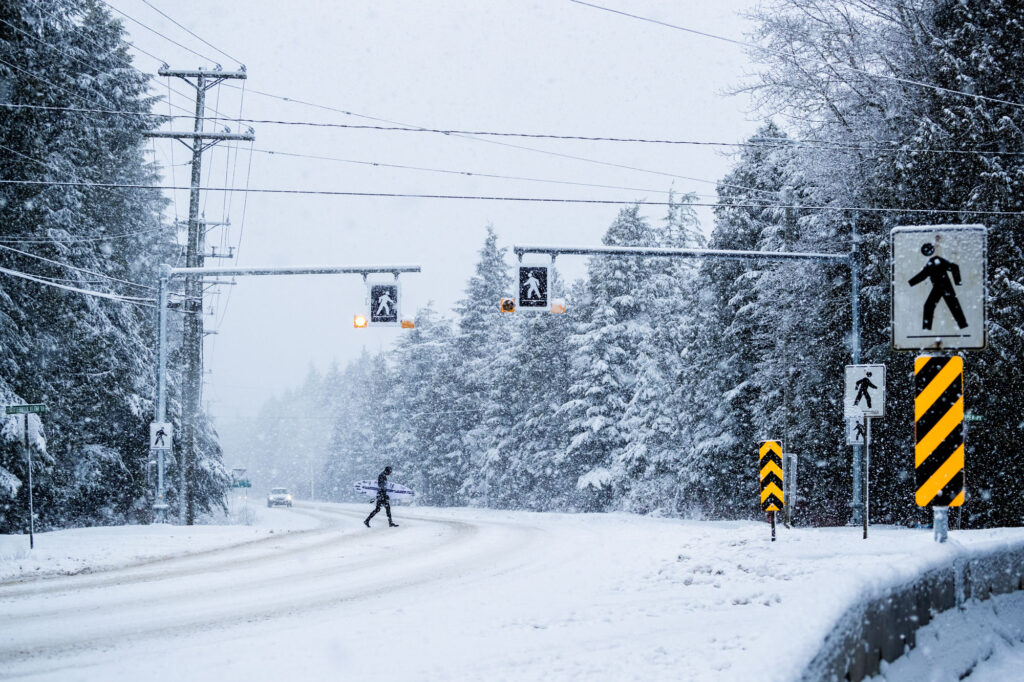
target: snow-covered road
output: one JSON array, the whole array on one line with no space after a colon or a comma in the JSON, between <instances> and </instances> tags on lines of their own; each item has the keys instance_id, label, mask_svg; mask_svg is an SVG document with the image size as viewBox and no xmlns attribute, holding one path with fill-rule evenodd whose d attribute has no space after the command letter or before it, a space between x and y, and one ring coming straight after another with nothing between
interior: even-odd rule
<instances>
[{"instance_id":1,"label":"snow-covered road","mask_svg":"<svg viewBox=\"0 0 1024 682\"><path fill-rule=\"evenodd\" d=\"M124 544L148 540L145 529L108 529L105 535L42 534L35 550L89 536L88 550L96 554L107 541L110 556L87 563L115 567L71 576L32 579L32 557L2 558L11 535L0 541L0 566L9 577L0 589L0 678L79 680L365 679L382 675L409 680L695 679L791 680L813 656L823 637L845 607L877 586L904 578L967 547L1024 540L1024 529L961 532L944 548L933 543L928 532L877 528L869 541L861 541L858 528L780 530L779 542L772 544L765 524L740 522L699 522L618 515L567 515L458 509L396 508L397 529L388 529L380 518L371 531L361 526L365 506L321 504L261 511L262 525L279 528L277 534L231 534L232 546L196 545L198 553L161 560L129 553ZM191 532L179 527L153 528L159 539Z\"/></svg>"}]
</instances>

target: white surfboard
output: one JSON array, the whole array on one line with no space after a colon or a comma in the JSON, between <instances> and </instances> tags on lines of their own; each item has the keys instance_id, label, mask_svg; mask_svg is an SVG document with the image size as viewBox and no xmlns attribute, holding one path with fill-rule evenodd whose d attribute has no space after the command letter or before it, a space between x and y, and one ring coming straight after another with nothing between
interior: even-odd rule
<instances>
[{"instance_id":1,"label":"white surfboard","mask_svg":"<svg viewBox=\"0 0 1024 682\"><path fill-rule=\"evenodd\" d=\"M388 482L387 487L388 496L393 500L398 500L409 501L414 497L415 493L411 488L396 483ZM354 487L356 493L362 493L372 498L376 497L378 490L377 480L363 480L355 482Z\"/></svg>"}]
</instances>

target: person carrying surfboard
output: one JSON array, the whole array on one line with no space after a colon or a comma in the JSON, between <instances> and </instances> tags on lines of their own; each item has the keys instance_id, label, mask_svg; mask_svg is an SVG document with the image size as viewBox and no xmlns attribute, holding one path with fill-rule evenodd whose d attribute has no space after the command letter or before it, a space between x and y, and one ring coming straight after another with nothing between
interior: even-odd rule
<instances>
[{"instance_id":1,"label":"person carrying surfboard","mask_svg":"<svg viewBox=\"0 0 1024 682\"><path fill-rule=\"evenodd\" d=\"M364 525L369 528L371 519L379 512L383 505L389 521L389 527L397 527L399 524L394 523L392 518L389 497L387 493L387 478L392 472L392 468L387 465L378 477L378 485L376 501L376 507L364 521Z\"/></svg>"}]
</instances>

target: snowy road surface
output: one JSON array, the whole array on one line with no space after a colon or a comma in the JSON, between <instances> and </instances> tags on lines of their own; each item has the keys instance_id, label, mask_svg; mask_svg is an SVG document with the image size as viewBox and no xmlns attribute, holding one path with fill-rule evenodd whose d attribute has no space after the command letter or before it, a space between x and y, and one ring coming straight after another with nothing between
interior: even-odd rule
<instances>
[{"instance_id":1,"label":"snowy road surface","mask_svg":"<svg viewBox=\"0 0 1024 682\"><path fill-rule=\"evenodd\" d=\"M840 613L858 598L969 548L1024 541L1024 529L957 532L946 546L935 545L928 531L876 528L870 541L861 541L859 528L780 530L779 541L771 545L766 524L742 522L702 522L617 515L567 515L461 509L395 508L399 528L389 529L379 517L370 531L361 525L366 506L321 504L260 511L262 528L195 529L202 544L181 527L96 529L39 534L32 555L10 549L25 536L0 537L0 678L51 680L210 680L243 679L347 680L378 678L417 680L653 680L789 680L807 663ZM155 533L165 555L188 549L198 553L159 560L136 549ZM82 562L109 568L62 577L33 577L49 569L80 571ZM189 544L174 551L168 535L185 538ZM91 552L89 561L68 557Z\"/></svg>"}]
</instances>

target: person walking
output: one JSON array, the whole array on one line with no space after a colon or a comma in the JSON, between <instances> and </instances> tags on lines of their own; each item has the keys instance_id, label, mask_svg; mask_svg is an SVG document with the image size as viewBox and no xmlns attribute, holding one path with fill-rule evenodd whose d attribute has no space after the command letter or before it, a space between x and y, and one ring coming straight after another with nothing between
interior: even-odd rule
<instances>
[{"instance_id":1,"label":"person walking","mask_svg":"<svg viewBox=\"0 0 1024 682\"><path fill-rule=\"evenodd\" d=\"M387 491L387 478L392 472L392 468L387 465L378 477L378 487L375 508L364 521L364 525L369 528L371 519L379 512L383 505L389 521L389 527L398 527L398 524L394 523L392 517L389 498Z\"/></svg>"}]
</instances>

